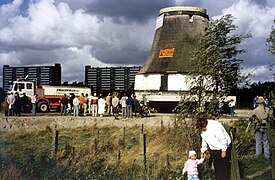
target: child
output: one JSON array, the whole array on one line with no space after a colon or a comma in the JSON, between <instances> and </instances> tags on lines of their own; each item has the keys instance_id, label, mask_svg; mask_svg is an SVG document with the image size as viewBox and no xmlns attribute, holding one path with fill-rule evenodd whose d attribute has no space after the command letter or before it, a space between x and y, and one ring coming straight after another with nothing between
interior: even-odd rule
<instances>
[{"instance_id":1,"label":"child","mask_svg":"<svg viewBox=\"0 0 275 180\"><path fill-rule=\"evenodd\" d=\"M189 151L189 158L185 163L182 173L185 174L183 173L187 172L188 180L199 180L198 173L198 169L197 169L199 164L202 164L204 160L204 157L200 158L202 159L197 159L196 152L194 150L190 150L192 151Z\"/></svg>"}]
</instances>

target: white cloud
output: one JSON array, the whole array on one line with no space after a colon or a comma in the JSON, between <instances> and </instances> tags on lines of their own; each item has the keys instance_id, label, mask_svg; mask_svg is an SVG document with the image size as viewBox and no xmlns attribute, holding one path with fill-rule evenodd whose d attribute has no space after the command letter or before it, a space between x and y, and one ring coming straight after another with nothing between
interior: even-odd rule
<instances>
[{"instance_id":1,"label":"white cloud","mask_svg":"<svg viewBox=\"0 0 275 180\"><path fill-rule=\"evenodd\" d=\"M5 4L0 7L0 27L4 25L5 25L5 24L11 16L12 17L13 17L20 14L20 10L19 8L23 2L23 0L14 0L13 2L9 4Z\"/></svg>"},{"instance_id":2,"label":"white cloud","mask_svg":"<svg viewBox=\"0 0 275 180\"><path fill-rule=\"evenodd\" d=\"M252 4L250 0L240 0L239 2L234 4L228 8L222 10L222 14L232 14L236 19L234 22L239 28L245 34L251 33L253 37L257 37L266 38L270 32L271 26L273 22L275 15L275 7L261 6L257 4L253 3Z\"/></svg>"},{"instance_id":3,"label":"white cloud","mask_svg":"<svg viewBox=\"0 0 275 180\"><path fill-rule=\"evenodd\" d=\"M80 46L89 41L93 40L95 35L98 31L99 24L97 18L85 13L85 11L80 9L73 12L70 8L66 3L59 3L56 7L53 0L42 0L38 2L31 4L28 11L28 16L26 17L19 15L10 18L8 24L5 24L6 28L2 28L0 31L0 41L11 44L14 46L18 45L22 45L26 46L26 44L30 46L49 45L49 46L62 45L68 46L73 45Z\"/></svg>"},{"instance_id":4,"label":"white cloud","mask_svg":"<svg viewBox=\"0 0 275 180\"><path fill-rule=\"evenodd\" d=\"M246 71L250 70L252 71L251 67L256 67L257 71L251 73L255 74L255 77L251 80L258 81L259 79L267 81L271 80L268 70L268 65L272 62L274 62L274 57L267 50L266 43L266 39L268 38L275 15L275 6L270 7L266 5L260 5L253 2L249 0L241 0L222 10L222 15L228 14L232 14L235 18L234 23L239 27L235 33L243 35L250 34L253 36L251 38L244 40L240 48L244 48L247 52L241 56L244 61L243 66L245 67ZM219 18L221 15L216 16L212 18L214 19ZM264 71L260 71L261 68ZM275 5L274 1L273 4Z\"/></svg>"},{"instance_id":5,"label":"white cloud","mask_svg":"<svg viewBox=\"0 0 275 180\"><path fill-rule=\"evenodd\" d=\"M155 0L149 2L144 0L147 11L135 11L135 8L144 8L139 5L143 2L138 3L128 1L122 6L113 1L87 0L32 0L30 4L26 6L26 0L13 0L8 4L0 5L0 66L7 64L11 66L30 65L52 65L55 63L61 63L62 67L62 81L84 81L84 69L85 65L97 66L136 65L141 65L145 61L152 44L156 19L160 8L163 8L165 4L170 6L174 3L181 5L188 3L207 9L210 16L231 13L237 18L235 22L239 27L238 33L241 34L251 33L254 38L244 41L242 46L248 50L247 54L243 56L245 60L245 66L249 68L257 66L265 66L275 59L266 51L265 41L270 31L271 25L275 16L274 12L275 0L267 0L258 5L251 1L245 0L234 0L222 1L210 0L206 1L180 0L171 1L166 3L159 1ZM111 11L105 6L119 8ZM20 11L24 5L24 14Z\"/></svg>"}]
</instances>

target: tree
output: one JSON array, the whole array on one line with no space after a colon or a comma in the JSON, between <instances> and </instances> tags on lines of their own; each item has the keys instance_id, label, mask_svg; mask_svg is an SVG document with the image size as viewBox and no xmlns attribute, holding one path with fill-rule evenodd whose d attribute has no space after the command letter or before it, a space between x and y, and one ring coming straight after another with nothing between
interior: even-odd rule
<instances>
[{"instance_id":1,"label":"tree","mask_svg":"<svg viewBox=\"0 0 275 180\"><path fill-rule=\"evenodd\" d=\"M272 25L271 30L268 40L267 38L267 43L268 49L275 57L275 27L273 26ZM274 23L275 25L275 21L274 19Z\"/></svg>"},{"instance_id":2,"label":"tree","mask_svg":"<svg viewBox=\"0 0 275 180\"><path fill-rule=\"evenodd\" d=\"M212 112L216 111L215 108L217 108L218 102L221 98L226 96L231 93L235 89L237 88L237 84L244 81L247 77L242 76L240 72L241 68L240 65L243 60L237 58L238 55L245 52L245 50L236 48L244 38L250 37L250 35L243 36L231 33L238 28L233 23L233 15L225 15L219 19L211 22L205 33L201 37L197 47L191 54L191 65L192 69L189 74L190 75L191 87L190 95L188 97L189 100L184 99L183 101L193 102L193 113L198 113L203 112L207 109L204 108L207 101L210 102L209 107L207 110ZM180 103L180 106L184 104ZM190 106L189 102L188 106Z\"/></svg>"},{"instance_id":3,"label":"tree","mask_svg":"<svg viewBox=\"0 0 275 180\"><path fill-rule=\"evenodd\" d=\"M275 27L273 26L272 25L271 30L268 40L267 38L267 43L268 49L275 57ZM271 63L269 66L269 70L275 82L275 63ZM274 19L274 23L275 25L275 21Z\"/></svg>"}]
</instances>

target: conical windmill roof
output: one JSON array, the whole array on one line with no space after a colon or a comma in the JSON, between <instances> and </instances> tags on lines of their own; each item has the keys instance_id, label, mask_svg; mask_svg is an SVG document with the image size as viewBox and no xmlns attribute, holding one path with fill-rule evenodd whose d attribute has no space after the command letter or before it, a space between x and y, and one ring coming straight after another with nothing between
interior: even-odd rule
<instances>
[{"instance_id":1,"label":"conical windmill roof","mask_svg":"<svg viewBox=\"0 0 275 180\"><path fill-rule=\"evenodd\" d=\"M157 21L153 44L147 59L144 64L139 73L140 74L158 74L181 73L188 73L190 69L190 54L194 49L197 45L199 36L203 34L209 23L209 19L206 13L206 9L195 7L178 6L176 7L170 7L161 9Z\"/></svg>"}]
</instances>

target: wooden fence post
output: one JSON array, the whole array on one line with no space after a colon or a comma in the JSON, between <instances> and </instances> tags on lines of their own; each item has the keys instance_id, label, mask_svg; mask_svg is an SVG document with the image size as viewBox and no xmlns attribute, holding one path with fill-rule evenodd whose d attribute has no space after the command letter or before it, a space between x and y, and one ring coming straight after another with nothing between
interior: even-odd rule
<instances>
[{"instance_id":1,"label":"wooden fence post","mask_svg":"<svg viewBox=\"0 0 275 180\"><path fill-rule=\"evenodd\" d=\"M168 153L167 155L167 160L166 158L167 162L167 167L170 171L170 158Z\"/></svg>"},{"instance_id":2,"label":"wooden fence post","mask_svg":"<svg viewBox=\"0 0 275 180\"><path fill-rule=\"evenodd\" d=\"M58 131L55 126L55 130L53 134L53 142L52 146L53 148L52 153L52 157L55 158L56 158L56 155L58 151L58 140L59 142L58 137Z\"/></svg>"},{"instance_id":3,"label":"wooden fence post","mask_svg":"<svg viewBox=\"0 0 275 180\"><path fill-rule=\"evenodd\" d=\"M273 146L271 150L272 165L271 168L272 166L272 179L275 179L275 149Z\"/></svg>"},{"instance_id":4,"label":"wooden fence post","mask_svg":"<svg viewBox=\"0 0 275 180\"><path fill-rule=\"evenodd\" d=\"M142 124L140 139L141 147L141 152L142 160L144 165L145 171L146 169L146 134L144 134L144 124Z\"/></svg>"},{"instance_id":5,"label":"wooden fence post","mask_svg":"<svg viewBox=\"0 0 275 180\"><path fill-rule=\"evenodd\" d=\"M146 134L143 134L143 161L145 169L146 169Z\"/></svg>"},{"instance_id":6,"label":"wooden fence post","mask_svg":"<svg viewBox=\"0 0 275 180\"><path fill-rule=\"evenodd\" d=\"M75 157L75 147L73 147L72 150L72 158L74 161Z\"/></svg>"},{"instance_id":7,"label":"wooden fence post","mask_svg":"<svg viewBox=\"0 0 275 180\"><path fill-rule=\"evenodd\" d=\"M96 152L98 150L99 138L99 129L95 135L94 142L94 152Z\"/></svg>"},{"instance_id":8,"label":"wooden fence post","mask_svg":"<svg viewBox=\"0 0 275 180\"><path fill-rule=\"evenodd\" d=\"M120 161L121 157L120 147L118 150L118 157L117 155L118 161Z\"/></svg>"},{"instance_id":9,"label":"wooden fence post","mask_svg":"<svg viewBox=\"0 0 275 180\"><path fill-rule=\"evenodd\" d=\"M275 139L274 141L275 134L275 130L273 128L272 129L268 123L267 129L268 139L270 147L271 159L271 165L272 175L272 179L275 179Z\"/></svg>"},{"instance_id":10,"label":"wooden fence post","mask_svg":"<svg viewBox=\"0 0 275 180\"><path fill-rule=\"evenodd\" d=\"M123 131L123 144L125 144L125 140L126 132L126 128L124 126Z\"/></svg>"}]
</instances>

